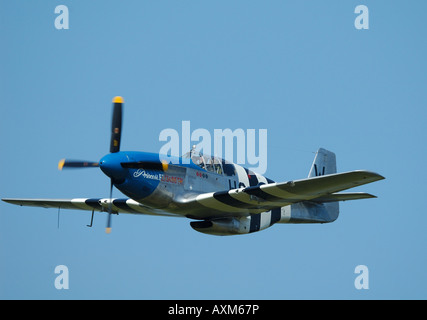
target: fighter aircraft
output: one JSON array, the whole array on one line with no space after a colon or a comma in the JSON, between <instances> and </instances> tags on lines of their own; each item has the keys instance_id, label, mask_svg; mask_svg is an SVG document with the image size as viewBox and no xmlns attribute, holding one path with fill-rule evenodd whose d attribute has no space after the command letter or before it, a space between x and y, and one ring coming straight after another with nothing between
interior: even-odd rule
<instances>
[{"instance_id":1,"label":"fighter aircraft","mask_svg":"<svg viewBox=\"0 0 427 320\"><path fill-rule=\"evenodd\" d=\"M339 217L339 201L373 198L376 196L362 192L340 192L345 190L384 179L384 177L374 172L359 170L337 174L335 154L322 148L318 149L307 178L293 181L276 182L236 164L231 163L220 158L201 154L194 148L182 156L166 162L161 155L154 153L127 151L120 151L123 98L118 96L113 99L113 109L110 153L101 158L99 162L68 160L64 159L59 162L58 168L99 168L111 179L109 198L43 199L7 198L2 200L15 205L65 209L86 210L92 212L91 225L95 211L108 213L106 232L111 233L111 215L122 213L185 217L195 220L189 223L193 229L202 233L213 235L234 235L251 233L266 229L277 223L331 223ZM113 185L129 198L120 199L112 198Z\"/></svg>"}]
</instances>

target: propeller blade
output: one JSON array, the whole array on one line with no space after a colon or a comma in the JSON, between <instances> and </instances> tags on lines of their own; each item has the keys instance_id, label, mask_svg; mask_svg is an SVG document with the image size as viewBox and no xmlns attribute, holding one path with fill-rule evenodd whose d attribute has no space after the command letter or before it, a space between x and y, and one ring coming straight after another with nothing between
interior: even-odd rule
<instances>
[{"instance_id":1,"label":"propeller blade","mask_svg":"<svg viewBox=\"0 0 427 320\"><path fill-rule=\"evenodd\" d=\"M110 148L110 153L116 153L120 151L120 146L122 126L122 106L124 102L123 97L117 96L112 99L113 104L112 127L111 131ZM61 170L64 168L79 168L100 167L99 162L95 162L76 160L71 160L61 159L58 165L58 169ZM110 185L110 201L108 209L108 214L106 230L107 234L111 232L112 208L112 195L114 183L112 178L111 180Z\"/></svg>"},{"instance_id":2,"label":"propeller blade","mask_svg":"<svg viewBox=\"0 0 427 320\"><path fill-rule=\"evenodd\" d=\"M165 161L158 162L144 161L141 161L137 162L122 162L121 165L123 168L140 169L152 170L167 171L168 169L168 163Z\"/></svg>"},{"instance_id":3,"label":"propeller blade","mask_svg":"<svg viewBox=\"0 0 427 320\"><path fill-rule=\"evenodd\" d=\"M58 166L58 170L62 170L64 168L88 168L99 167L99 163L97 162L86 161L78 160L71 160L63 159L59 161Z\"/></svg>"},{"instance_id":4,"label":"propeller blade","mask_svg":"<svg viewBox=\"0 0 427 320\"><path fill-rule=\"evenodd\" d=\"M112 229L111 226L111 213L108 213L107 223L106 232L108 234L110 234Z\"/></svg>"},{"instance_id":5,"label":"propeller blade","mask_svg":"<svg viewBox=\"0 0 427 320\"><path fill-rule=\"evenodd\" d=\"M116 96L113 100L113 107L114 105L112 120L112 131L110 145L110 151L111 153L115 153L120 151L120 145L122 126L122 105L124 102L123 98L119 96Z\"/></svg>"},{"instance_id":6,"label":"propeller blade","mask_svg":"<svg viewBox=\"0 0 427 320\"><path fill-rule=\"evenodd\" d=\"M108 211L108 216L107 221L106 232L107 234L111 233L111 223L112 205L112 196L113 186L113 182L111 179L110 188L110 199Z\"/></svg>"}]
</instances>

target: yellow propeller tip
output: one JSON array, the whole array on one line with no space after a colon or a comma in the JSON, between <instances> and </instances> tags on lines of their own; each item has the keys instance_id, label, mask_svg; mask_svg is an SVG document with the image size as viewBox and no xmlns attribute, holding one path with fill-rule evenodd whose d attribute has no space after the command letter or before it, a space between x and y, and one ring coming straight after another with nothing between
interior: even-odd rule
<instances>
[{"instance_id":1,"label":"yellow propeller tip","mask_svg":"<svg viewBox=\"0 0 427 320\"><path fill-rule=\"evenodd\" d=\"M106 233L109 234L111 233L112 229L111 227L107 228L106 229Z\"/></svg>"},{"instance_id":2,"label":"yellow propeller tip","mask_svg":"<svg viewBox=\"0 0 427 320\"><path fill-rule=\"evenodd\" d=\"M117 96L113 98L113 103L124 103L124 99L120 96Z\"/></svg>"},{"instance_id":3,"label":"yellow propeller tip","mask_svg":"<svg viewBox=\"0 0 427 320\"><path fill-rule=\"evenodd\" d=\"M63 159L59 161L58 166L58 170L62 170L65 163L65 159Z\"/></svg>"}]
</instances>

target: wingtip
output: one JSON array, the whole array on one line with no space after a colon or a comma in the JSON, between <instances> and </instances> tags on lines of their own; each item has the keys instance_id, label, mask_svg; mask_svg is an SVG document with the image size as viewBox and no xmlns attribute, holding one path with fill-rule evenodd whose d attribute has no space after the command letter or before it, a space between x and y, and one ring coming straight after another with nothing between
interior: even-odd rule
<instances>
[{"instance_id":1,"label":"wingtip","mask_svg":"<svg viewBox=\"0 0 427 320\"><path fill-rule=\"evenodd\" d=\"M377 179L378 180L382 180L387 179L385 177L375 172L372 172L372 173Z\"/></svg>"},{"instance_id":2,"label":"wingtip","mask_svg":"<svg viewBox=\"0 0 427 320\"><path fill-rule=\"evenodd\" d=\"M386 179L385 177L375 172L367 170L356 170L352 172L359 173L363 174L370 178L375 179L375 181L377 181L381 180Z\"/></svg>"}]
</instances>

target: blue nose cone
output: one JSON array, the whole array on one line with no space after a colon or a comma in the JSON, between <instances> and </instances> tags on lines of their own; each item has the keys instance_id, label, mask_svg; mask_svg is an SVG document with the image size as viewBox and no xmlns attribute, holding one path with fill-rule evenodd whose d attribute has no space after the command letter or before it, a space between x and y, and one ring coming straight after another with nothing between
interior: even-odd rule
<instances>
[{"instance_id":1,"label":"blue nose cone","mask_svg":"<svg viewBox=\"0 0 427 320\"><path fill-rule=\"evenodd\" d=\"M112 179L115 184L119 184L124 182L126 177L127 170L122 167L120 163L129 161L127 155L121 152L111 153L105 156L100 160L99 165L101 169L106 175Z\"/></svg>"}]
</instances>

